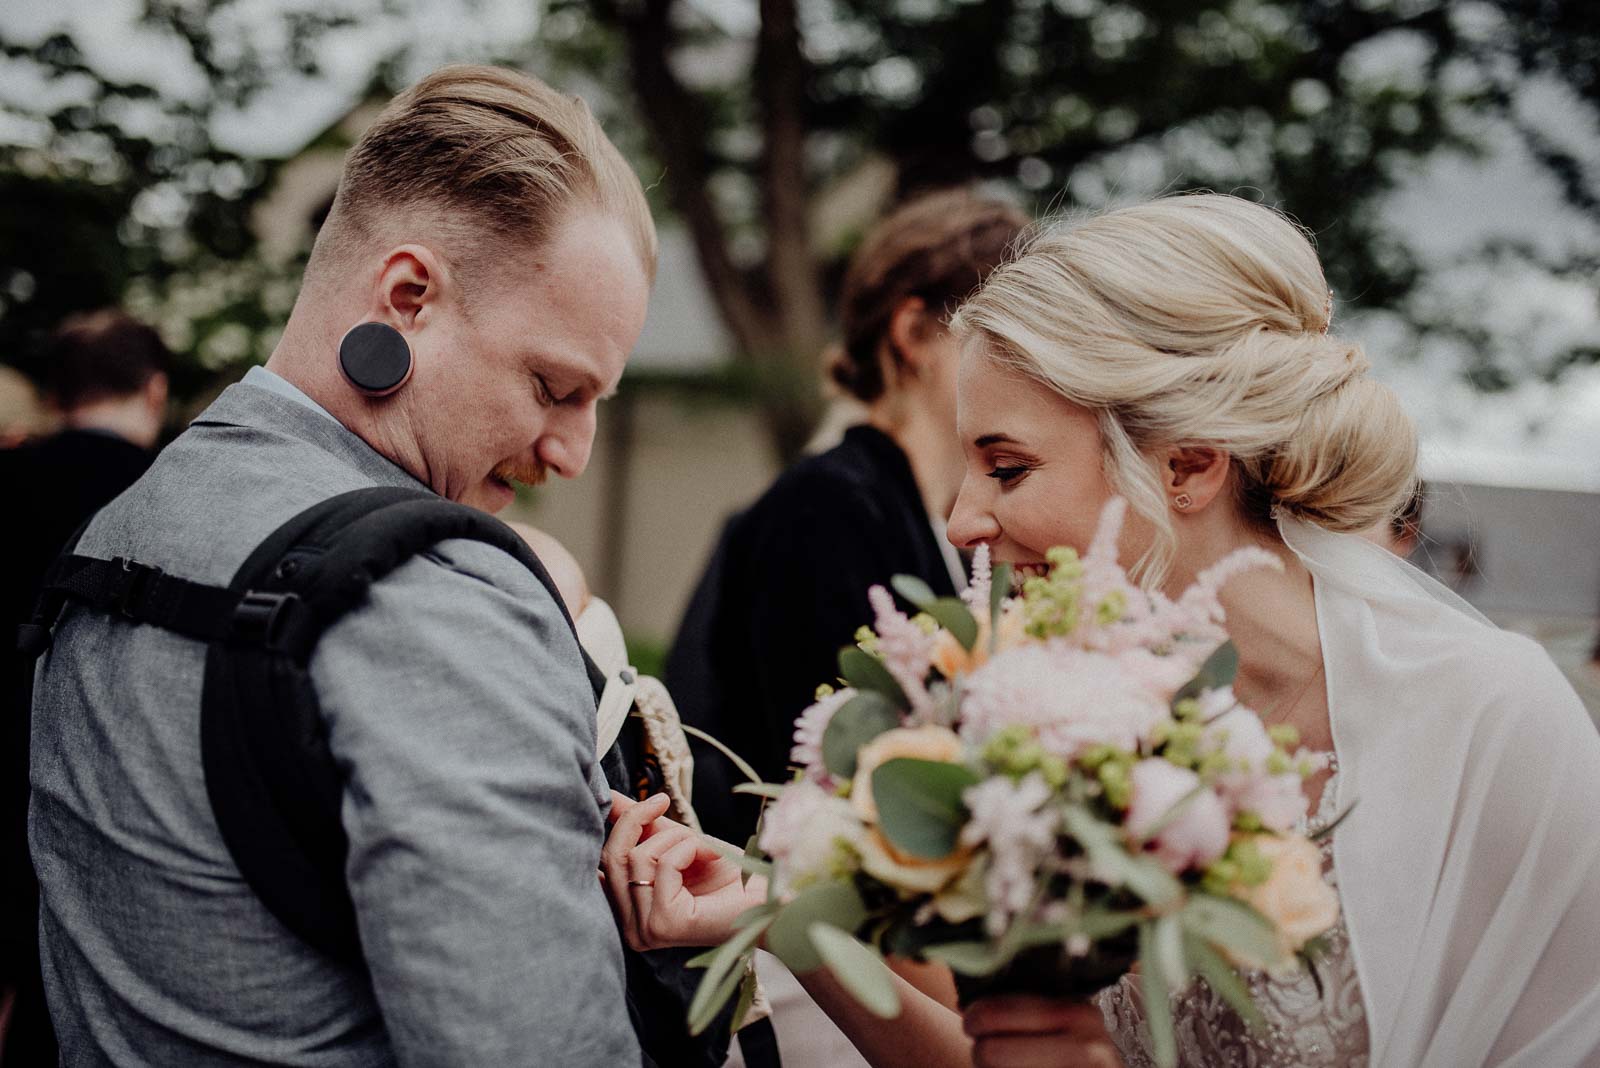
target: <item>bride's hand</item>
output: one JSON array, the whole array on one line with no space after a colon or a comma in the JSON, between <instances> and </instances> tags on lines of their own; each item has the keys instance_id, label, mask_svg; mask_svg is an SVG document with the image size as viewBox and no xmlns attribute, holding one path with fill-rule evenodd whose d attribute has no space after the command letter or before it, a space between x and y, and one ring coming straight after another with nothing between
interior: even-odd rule
<instances>
[{"instance_id":1,"label":"bride's hand","mask_svg":"<svg viewBox=\"0 0 1600 1068\"><path fill-rule=\"evenodd\" d=\"M706 837L664 816L670 800L662 793L637 803L613 791L612 829L601 856L605 884L627 944L636 951L675 946L706 946L721 943L734 934L733 921L746 910L765 901L765 881L754 877L746 885L740 867Z\"/></svg>"},{"instance_id":2,"label":"bride's hand","mask_svg":"<svg viewBox=\"0 0 1600 1068\"><path fill-rule=\"evenodd\" d=\"M964 1028L974 1040L973 1060L977 1068L1022 1068L1069 1065L1085 1068L1121 1068L1122 1063L1111 1042L1098 1006L1081 1001L1030 996L1000 996L977 1000L965 1013Z\"/></svg>"}]
</instances>

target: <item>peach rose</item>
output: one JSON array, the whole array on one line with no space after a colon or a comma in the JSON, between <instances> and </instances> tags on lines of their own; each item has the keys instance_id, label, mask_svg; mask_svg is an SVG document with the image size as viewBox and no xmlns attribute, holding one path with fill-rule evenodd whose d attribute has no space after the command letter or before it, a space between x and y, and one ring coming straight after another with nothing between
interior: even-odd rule
<instances>
[{"instance_id":1,"label":"peach rose","mask_svg":"<svg viewBox=\"0 0 1600 1068\"><path fill-rule=\"evenodd\" d=\"M945 727L926 725L921 727L892 729L883 733L859 750L851 790L851 801L860 817L867 822L876 822L877 808L872 792L871 776L878 766L892 759L909 758L951 763L959 762L962 754L962 742L956 734Z\"/></svg>"},{"instance_id":2,"label":"peach rose","mask_svg":"<svg viewBox=\"0 0 1600 1068\"><path fill-rule=\"evenodd\" d=\"M896 888L915 893L937 893L965 870L973 859L970 849L959 848L944 858L929 860L898 851L876 828L872 828L857 844L863 871Z\"/></svg>"},{"instance_id":3,"label":"peach rose","mask_svg":"<svg viewBox=\"0 0 1600 1068\"><path fill-rule=\"evenodd\" d=\"M971 651L965 650L954 636L942 628L936 635L930 664L947 680L969 674L986 664L991 654L990 625L987 615L979 615L978 620L978 634ZM1010 601L1002 611L995 651L1004 651L1026 641L1025 620L1020 601Z\"/></svg>"},{"instance_id":4,"label":"peach rose","mask_svg":"<svg viewBox=\"0 0 1600 1068\"><path fill-rule=\"evenodd\" d=\"M1325 881L1321 851L1315 843L1300 835L1279 836L1258 835L1253 840L1258 852L1272 864L1271 874L1265 883L1255 886L1235 888L1235 894L1277 926L1284 954L1297 952L1309 940L1331 929L1339 919L1339 903L1336 893Z\"/></svg>"}]
</instances>

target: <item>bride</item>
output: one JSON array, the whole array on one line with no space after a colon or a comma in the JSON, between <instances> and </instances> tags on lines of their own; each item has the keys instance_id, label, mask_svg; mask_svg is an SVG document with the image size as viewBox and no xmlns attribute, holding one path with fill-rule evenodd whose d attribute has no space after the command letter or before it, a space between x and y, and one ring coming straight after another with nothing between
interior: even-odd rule
<instances>
[{"instance_id":1,"label":"bride","mask_svg":"<svg viewBox=\"0 0 1600 1068\"><path fill-rule=\"evenodd\" d=\"M1044 231L961 308L951 326L962 342L958 421L968 468L948 534L963 549L987 543L998 560L1038 565L1051 545L1086 547L1104 502L1121 494L1131 506L1120 549L1144 584L1179 591L1203 568L1242 545L1266 546L1284 569L1249 572L1224 590L1227 625L1240 654L1239 698L1334 758L1311 784L1313 824L1355 804L1324 858L1344 914L1317 978L1251 980L1269 1026L1253 1033L1199 982L1173 1004L1183 1064L1370 1065L1376 1068L1600 1065L1600 739L1572 690L1534 643L1498 630L1440 586L1354 534L1384 520L1406 499L1415 479L1416 433L1391 392L1371 379L1359 348L1328 333L1332 299L1308 237L1276 211L1229 196L1197 195L1162 199ZM1039 998L979 1002L962 1018L906 985L900 1021L887 1028L855 1006L823 973L801 979L874 1065L1149 1063L1137 984L1125 979L1088 1006ZM619 818L603 860L627 937L639 945L714 943L764 890L687 830L660 818L656 802L619 802Z\"/></svg>"}]
</instances>

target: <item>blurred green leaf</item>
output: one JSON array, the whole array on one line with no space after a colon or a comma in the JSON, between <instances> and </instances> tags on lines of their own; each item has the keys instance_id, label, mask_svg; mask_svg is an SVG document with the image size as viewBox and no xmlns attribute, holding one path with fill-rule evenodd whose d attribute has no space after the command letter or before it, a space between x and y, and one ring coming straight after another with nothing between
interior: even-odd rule
<instances>
[{"instance_id":1,"label":"blurred green leaf","mask_svg":"<svg viewBox=\"0 0 1600 1068\"><path fill-rule=\"evenodd\" d=\"M997 648L999 636L999 625L1005 601L1010 593L1013 576L1012 564L1001 563L992 567L989 602L990 620L991 624L990 639L991 652Z\"/></svg>"},{"instance_id":2,"label":"blurred green leaf","mask_svg":"<svg viewBox=\"0 0 1600 1068\"><path fill-rule=\"evenodd\" d=\"M1140 926L1139 953L1140 973L1146 1022L1150 1032L1153 1059L1160 1068L1177 1068L1176 1044L1169 998L1171 990L1166 971L1162 964L1157 943L1157 922L1148 922Z\"/></svg>"},{"instance_id":3,"label":"blurred green leaf","mask_svg":"<svg viewBox=\"0 0 1600 1068\"><path fill-rule=\"evenodd\" d=\"M1173 703L1198 696L1207 690L1231 686L1238 672L1239 662L1237 650L1231 641L1224 641L1202 665L1194 678L1180 689L1173 698Z\"/></svg>"},{"instance_id":4,"label":"blurred green leaf","mask_svg":"<svg viewBox=\"0 0 1600 1068\"><path fill-rule=\"evenodd\" d=\"M1209 986L1254 1030L1264 1026L1264 1019L1248 988L1235 970L1211 945L1191 934L1186 934L1184 944L1186 956Z\"/></svg>"},{"instance_id":5,"label":"blurred green leaf","mask_svg":"<svg viewBox=\"0 0 1600 1068\"><path fill-rule=\"evenodd\" d=\"M902 1009L892 973L877 952L835 926L820 922L813 924L809 930L810 939L829 970L860 1004L878 1017L888 1019L897 1017Z\"/></svg>"},{"instance_id":6,"label":"blurred green leaf","mask_svg":"<svg viewBox=\"0 0 1600 1068\"><path fill-rule=\"evenodd\" d=\"M1122 842L1119 829L1097 819L1081 806L1069 805L1063 808L1063 821L1067 831L1084 848L1099 878L1114 886L1126 886L1151 906L1166 907L1182 899L1184 892L1183 885L1150 857L1130 853Z\"/></svg>"},{"instance_id":7,"label":"blurred green leaf","mask_svg":"<svg viewBox=\"0 0 1600 1068\"><path fill-rule=\"evenodd\" d=\"M861 748L886 731L901 726L900 712L881 695L871 692L861 692L851 698L835 712L824 732L822 743L823 761L829 772L842 778L850 778L855 774L857 755Z\"/></svg>"},{"instance_id":8,"label":"blurred green leaf","mask_svg":"<svg viewBox=\"0 0 1600 1068\"><path fill-rule=\"evenodd\" d=\"M928 959L944 963L957 973L972 976L987 976L992 974L1000 967L1002 960L995 945L990 942L955 942L928 946L922 953Z\"/></svg>"},{"instance_id":9,"label":"blurred green leaf","mask_svg":"<svg viewBox=\"0 0 1600 1068\"><path fill-rule=\"evenodd\" d=\"M785 787L778 784L761 782L757 783L746 782L737 784L732 788L731 793L738 794L753 795L775 800L781 796Z\"/></svg>"},{"instance_id":10,"label":"blurred green leaf","mask_svg":"<svg viewBox=\"0 0 1600 1068\"><path fill-rule=\"evenodd\" d=\"M976 773L963 765L898 757L879 765L871 774L871 789L878 811L879 828L890 843L903 852L926 859L941 859L955 850L960 829L967 820L967 810L961 794L980 781Z\"/></svg>"},{"instance_id":11,"label":"blurred green leaf","mask_svg":"<svg viewBox=\"0 0 1600 1068\"><path fill-rule=\"evenodd\" d=\"M863 694L871 693L883 697L895 707L902 710L909 707L909 703L901 687L880 659L855 646L850 646L841 650L838 658L841 678L853 688Z\"/></svg>"},{"instance_id":12,"label":"blurred green leaf","mask_svg":"<svg viewBox=\"0 0 1600 1068\"><path fill-rule=\"evenodd\" d=\"M957 598L945 597L936 600L924 609L965 648L968 652L974 647L978 633L978 625L965 603Z\"/></svg>"},{"instance_id":13,"label":"blurred green leaf","mask_svg":"<svg viewBox=\"0 0 1600 1068\"><path fill-rule=\"evenodd\" d=\"M1182 911L1182 921L1186 930L1203 940L1228 951L1235 958L1258 963L1263 967L1272 967L1283 962L1284 952L1279 942L1275 926L1258 912L1241 902L1196 891Z\"/></svg>"},{"instance_id":14,"label":"blurred green leaf","mask_svg":"<svg viewBox=\"0 0 1600 1068\"><path fill-rule=\"evenodd\" d=\"M780 910L767 932L767 948L797 975L822 966L822 960L810 937L811 926L817 923L829 924L845 931L855 931L866 919L869 912L852 882L838 881L808 887Z\"/></svg>"},{"instance_id":15,"label":"blurred green leaf","mask_svg":"<svg viewBox=\"0 0 1600 1068\"><path fill-rule=\"evenodd\" d=\"M706 966L706 972L697 988L688 1008L688 1020L691 1033L699 1034L709 1025L729 999L742 980L743 965L747 963L746 953L754 948L766 928L765 924L759 923L739 930L734 936L713 952Z\"/></svg>"},{"instance_id":16,"label":"blurred green leaf","mask_svg":"<svg viewBox=\"0 0 1600 1068\"><path fill-rule=\"evenodd\" d=\"M912 575L896 575L891 580L891 587L907 601L919 609L925 610L937 600L937 596L928 584L922 579Z\"/></svg>"}]
</instances>

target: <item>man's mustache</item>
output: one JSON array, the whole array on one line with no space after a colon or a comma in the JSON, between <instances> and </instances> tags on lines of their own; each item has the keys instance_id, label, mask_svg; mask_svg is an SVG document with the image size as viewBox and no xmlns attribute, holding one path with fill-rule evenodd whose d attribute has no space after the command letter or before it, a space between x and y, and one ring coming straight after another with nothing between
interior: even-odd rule
<instances>
[{"instance_id":1,"label":"man's mustache","mask_svg":"<svg viewBox=\"0 0 1600 1068\"><path fill-rule=\"evenodd\" d=\"M542 484L548 479L548 467L536 461L513 460L500 463L491 472L492 477L507 483L518 483L529 486L537 486Z\"/></svg>"}]
</instances>

